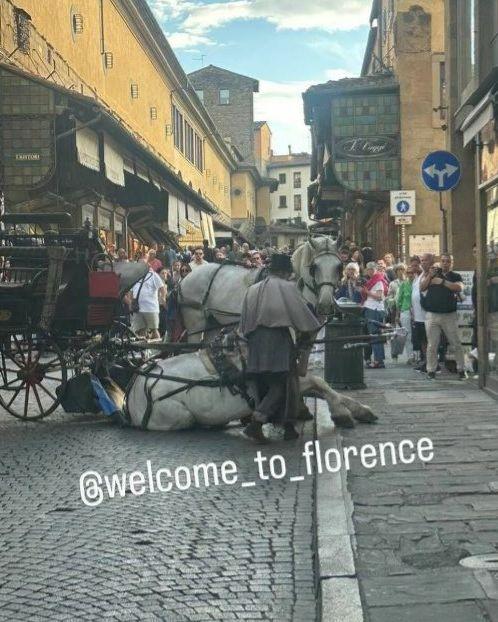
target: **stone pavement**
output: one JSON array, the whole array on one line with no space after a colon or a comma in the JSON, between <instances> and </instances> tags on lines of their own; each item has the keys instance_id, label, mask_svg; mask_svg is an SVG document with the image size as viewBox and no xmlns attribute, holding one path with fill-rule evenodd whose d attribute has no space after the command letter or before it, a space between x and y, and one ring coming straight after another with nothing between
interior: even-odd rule
<instances>
[{"instance_id":1,"label":"stone pavement","mask_svg":"<svg viewBox=\"0 0 498 622\"><path fill-rule=\"evenodd\" d=\"M460 382L445 371L432 382L403 363L389 365L387 370L372 370L367 373L367 390L350 393L372 407L380 419L376 426L360 426L342 433L342 444L346 446L429 437L434 445L433 461L381 466L367 469L354 459L346 481L354 504L353 521L356 534L356 574L359 582L365 620L372 622L471 622L498 621L498 446L498 403L474 386L471 381ZM463 557L492 553L496 569L470 569L458 563Z\"/></svg>"},{"instance_id":2,"label":"stone pavement","mask_svg":"<svg viewBox=\"0 0 498 622\"><path fill-rule=\"evenodd\" d=\"M40 423L25 424L0 414L0 517L1 543L0 566L0 619L9 622L35 620L147 620L184 621L237 620L312 621L317 618L314 585L312 476L295 483L289 477L303 473L302 438L294 443L275 443L261 449L231 431L201 431L167 434L116 429L100 418L57 414ZM85 506L79 496L79 475L90 468L103 475L145 469L149 459L156 468L235 460L241 481L256 481L256 486L224 485L154 494L108 499L95 508ZM281 454L286 460L287 474L284 479L259 481L254 457L259 448L266 455Z\"/></svg>"}]
</instances>

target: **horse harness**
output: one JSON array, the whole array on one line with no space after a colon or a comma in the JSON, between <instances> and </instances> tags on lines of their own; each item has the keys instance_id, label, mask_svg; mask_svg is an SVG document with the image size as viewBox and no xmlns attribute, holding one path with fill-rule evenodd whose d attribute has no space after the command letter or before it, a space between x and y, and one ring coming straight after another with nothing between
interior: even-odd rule
<instances>
[{"instance_id":1,"label":"horse harness","mask_svg":"<svg viewBox=\"0 0 498 622\"><path fill-rule=\"evenodd\" d=\"M222 315L226 315L234 317L241 315L237 313L228 312L212 308L205 310L205 306L211 292L212 287L217 276L223 267L238 265L237 263L225 262L218 266L211 276L206 290L200 303L188 303L183 300L183 295L181 289L179 291L180 296L179 297L180 306L188 307L196 309L204 309L204 313L207 318L211 316L212 312ZM253 284L257 283L265 278L267 272L265 267L260 267Z\"/></svg>"},{"instance_id":2,"label":"horse harness","mask_svg":"<svg viewBox=\"0 0 498 622\"><path fill-rule=\"evenodd\" d=\"M157 363L154 359L144 368L136 372L139 375L145 376L144 391L147 403L146 408L140 426L143 430L147 429L152 413L153 406L152 391L160 380L165 380L179 383L181 385L156 399L157 402L163 401L183 392L188 392L192 387L199 386L214 388L227 388L233 396L238 395L246 401L250 408L254 408L254 400L246 391L246 379L245 362L241 354L241 350L238 338L229 339L228 345L223 345L222 341L225 335L221 334L207 347L207 355L219 378L191 379L164 374L162 368L158 372L152 371L157 367ZM228 358L224 353L225 349L238 352L242 364L242 370L238 369ZM126 405L128 400L128 395L133 383L131 383L126 393ZM126 407L126 415L129 422L131 420Z\"/></svg>"}]
</instances>

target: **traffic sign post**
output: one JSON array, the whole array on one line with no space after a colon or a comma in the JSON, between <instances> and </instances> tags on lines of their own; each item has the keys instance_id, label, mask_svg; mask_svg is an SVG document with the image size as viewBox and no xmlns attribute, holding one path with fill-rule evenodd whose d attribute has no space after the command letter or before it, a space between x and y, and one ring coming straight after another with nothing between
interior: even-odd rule
<instances>
[{"instance_id":1,"label":"traffic sign post","mask_svg":"<svg viewBox=\"0 0 498 622\"><path fill-rule=\"evenodd\" d=\"M454 189L459 182L461 175L461 166L460 162L456 156L450 152L441 150L429 153L424 160L422 164L421 171L422 179L425 185L429 190L439 192L439 206L442 217L442 244L443 252L447 252L447 218L446 211L443 207L442 193Z\"/></svg>"},{"instance_id":2,"label":"traffic sign post","mask_svg":"<svg viewBox=\"0 0 498 622\"><path fill-rule=\"evenodd\" d=\"M399 254L404 262L406 259L406 225L412 225L412 218L416 213L416 199L414 190L399 190L390 192L390 213L394 218L395 225L399 226Z\"/></svg>"}]
</instances>

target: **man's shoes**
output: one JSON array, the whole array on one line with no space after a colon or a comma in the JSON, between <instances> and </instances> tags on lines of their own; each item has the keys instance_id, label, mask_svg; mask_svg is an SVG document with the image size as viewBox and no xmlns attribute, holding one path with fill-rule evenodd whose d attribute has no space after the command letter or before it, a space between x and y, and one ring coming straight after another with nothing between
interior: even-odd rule
<instances>
[{"instance_id":1,"label":"man's shoes","mask_svg":"<svg viewBox=\"0 0 498 622\"><path fill-rule=\"evenodd\" d=\"M464 370L458 372L458 376L459 380L464 380L468 378L467 372Z\"/></svg>"},{"instance_id":2,"label":"man's shoes","mask_svg":"<svg viewBox=\"0 0 498 622\"><path fill-rule=\"evenodd\" d=\"M435 372L428 372L427 374L427 378L430 380L434 380L436 377L436 376Z\"/></svg>"},{"instance_id":3,"label":"man's shoes","mask_svg":"<svg viewBox=\"0 0 498 622\"><path fill-rule=\"evenodd\" d=\"M300 437L298 433L295 429L293 424L291 423L286 423L284 427L284 440L295 440Z\"/></svg>"},{"instance_id":4,"label":"man's shoes","mask_svg":"<svg viewBox=\"0 0 498 622\"><path fill-rule=\"evenodd\" d=\"M385 365L384 362L375 361L371 366L371 369L385 369Z\"/></svg>"},{"instance_id":5,"label":"man's shoes","mask_svg":"<svg viewBox=\"0 0 498 622\"><path fill-rule=\"evenodd\" d=\"M254 421L248 425L242 432L243 435L251 440L261 443L267 443L267 438L263 435L262 425L264 425L260 422Z\"/></svg>"}]
</instances>

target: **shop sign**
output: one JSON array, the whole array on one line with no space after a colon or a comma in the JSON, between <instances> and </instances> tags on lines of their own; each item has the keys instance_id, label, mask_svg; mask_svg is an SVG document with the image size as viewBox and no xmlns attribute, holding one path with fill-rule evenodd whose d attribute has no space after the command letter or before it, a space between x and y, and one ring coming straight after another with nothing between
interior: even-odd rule
<instances>
[{"instance_id":1,"label":"shop sign","mask_svg":"<svg viewBox=\"0 0 498 622\"><path fill-rule=\"evenodd\" d=\"M348 138L340 140L335 144L335 156L341 158L366 159L386 157L391 157L398 154L398 142L395 137L385 136L383 137L362 137Z\"/></svg>"},{"instance_id":2,"label":"shop sign","mask_svg":"<svg viewBox=\"0 0 498 622\"><path fill-rule=\"evenodd\" d=\"M412 216L395 216L395 225L411 225L412 223Z\"/></svg>"},{"instance_id":3,"label":"shop sign","mask_svg":"<svg viewBox=\"0 0 498 622\"><path fill-rule=\"evenodd\" d=\"M18 162L24 163L29 162L37 162L41 160L41 154L39 153L16 153L14 157L15 161Z\"/></svg>"},{"instance_id":4,"label":"shop sign","mask_svg":"<svg viewBox=\"0 0 498 622\"><path fill-rule=\"evenodd\" d=\"M410 255L416 255L420 256L426 253L431 253L438 256L440 252L440 239L439 235L425 235L409 235L409 251Z\"/></svg>"}]
</instances>

